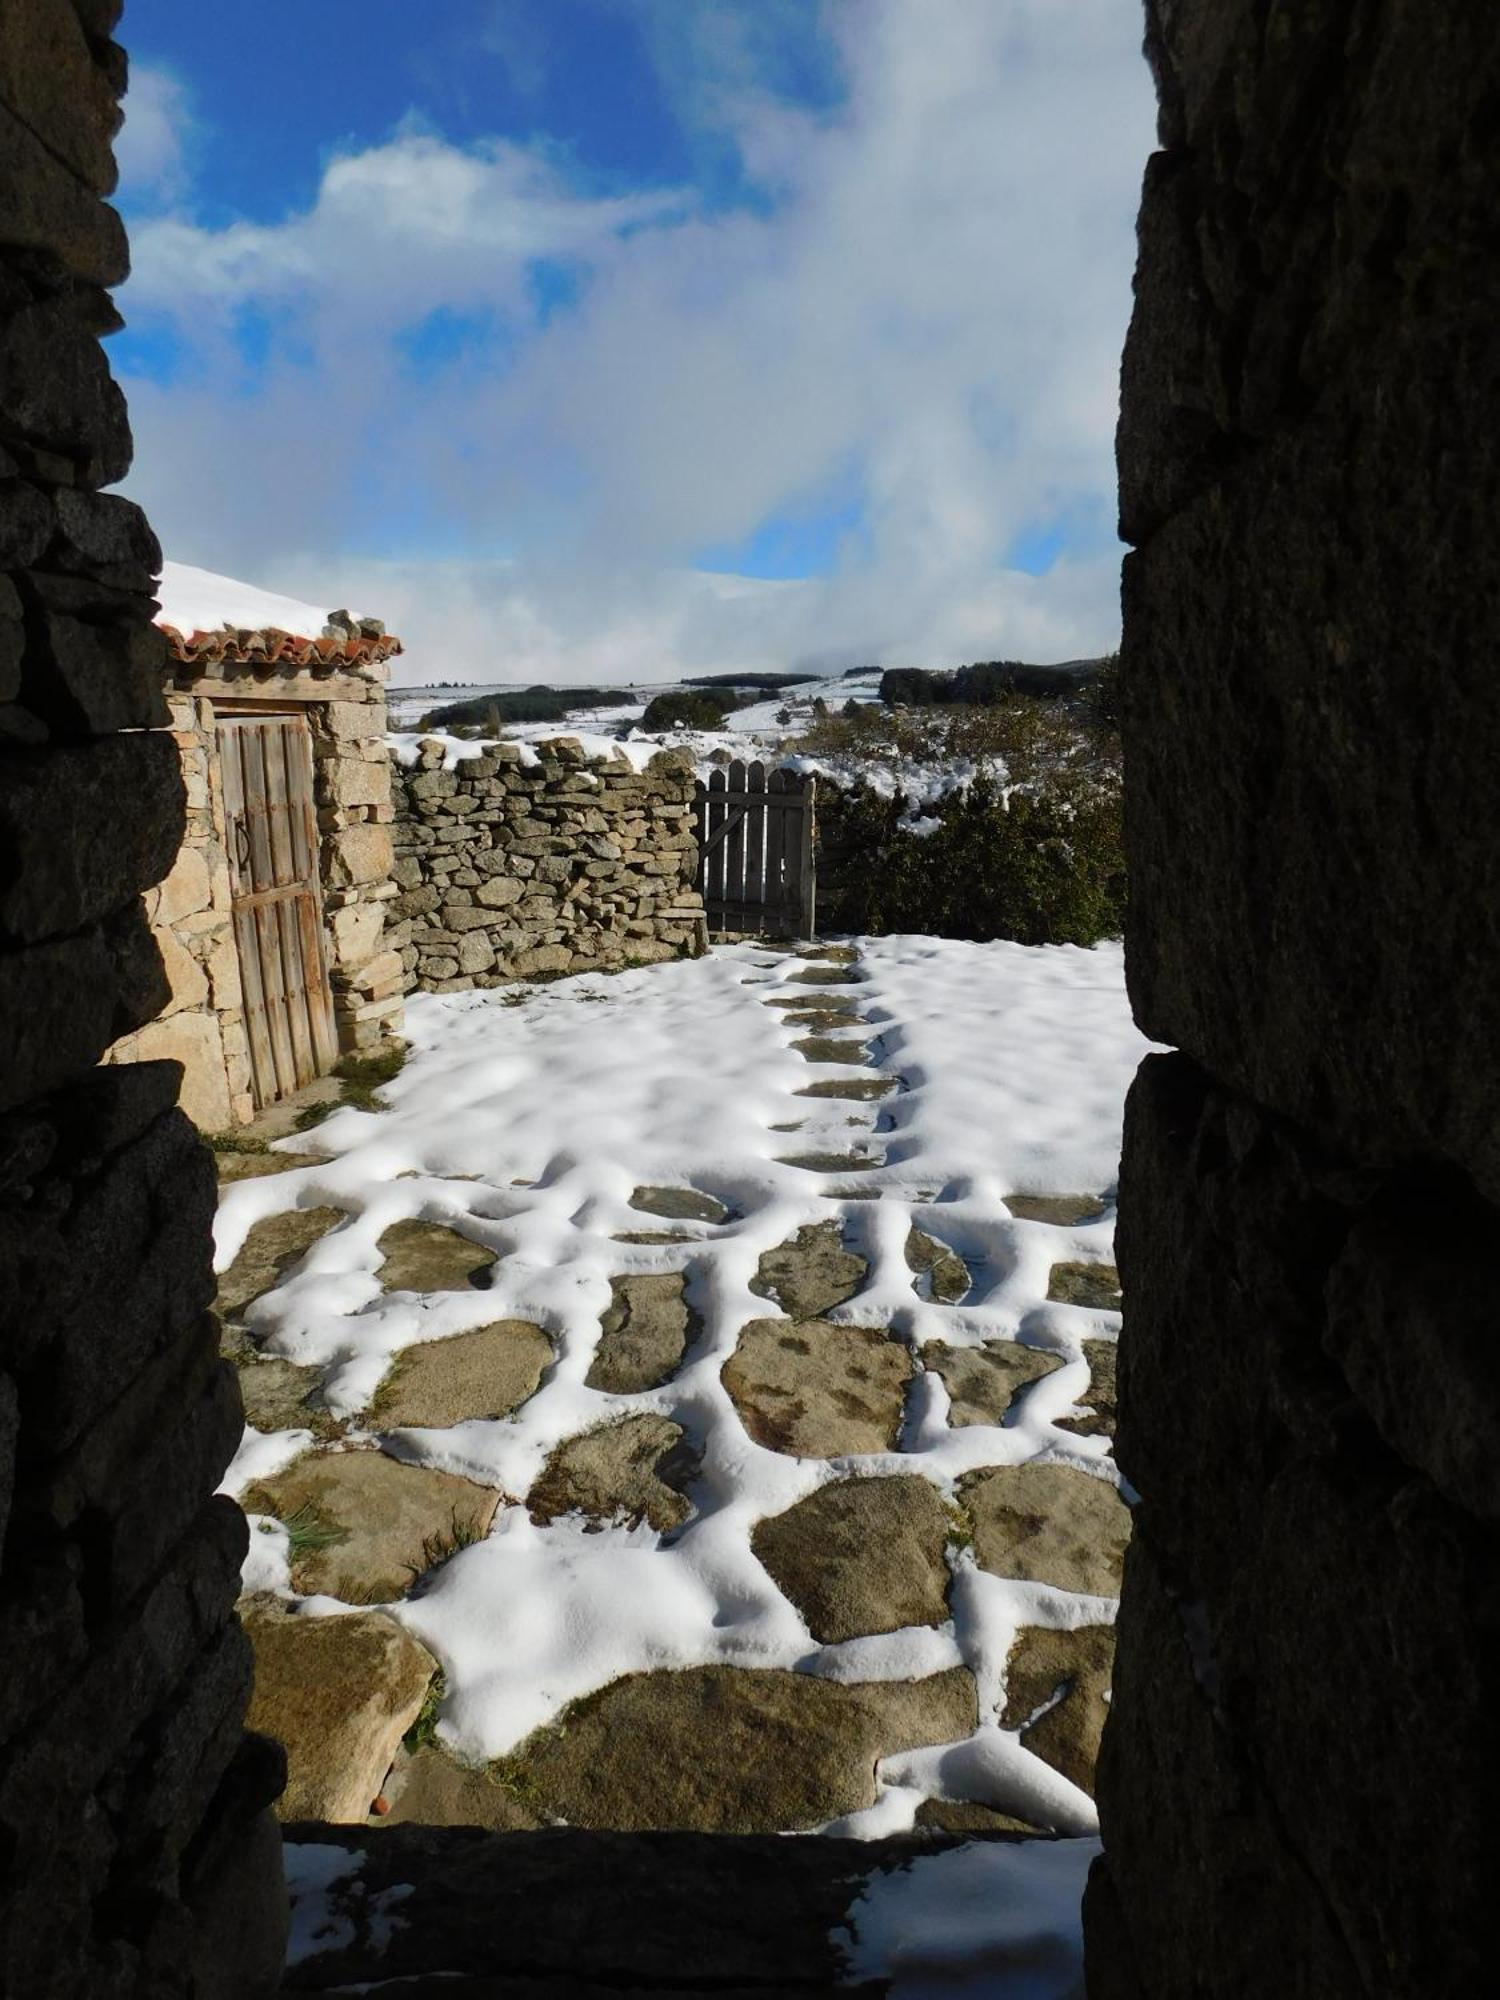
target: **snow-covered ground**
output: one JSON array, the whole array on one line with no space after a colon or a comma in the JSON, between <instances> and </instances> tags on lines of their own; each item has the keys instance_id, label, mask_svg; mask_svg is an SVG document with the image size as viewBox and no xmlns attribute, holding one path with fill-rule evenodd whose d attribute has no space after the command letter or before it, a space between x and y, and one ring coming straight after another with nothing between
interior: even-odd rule
<instances>
[{"instance_id":1,"label":"snow-covered ground","mask_svg":"<svg viewBox=\"0 0 1500 2000\"><path fill-rule=\"evenodd\" d=\"M903 1087L877 1105L797 1095L808 1082L850 1071L806 1060L773 1002L809 991L790 983L799 965L746 944L701 959L560 983L528 993L419 996L408 1007L413 1056L375 1114L344 1108L317 1129L326 1162L231 1186L219 1211L218 1264L229 1264L254 1221L287 1208L330 1204L348 1214L247 1317L267 1352L329 1368L323 1394L333 1412L356 1420L399 1351L507 1317L535 1321L556 1341L557 1361L513 1418L386 1434L384 1449L506 1493L490 1536L458 1555L395 1612L441 1658L447 1678L440 1738L462 1757L495 1759L579 1696L634 1671L717 1663L788 1668L849 1681L910 1678L963 1663L977 1677L982 1721L972 1739L886 1760L878 1803L838 1830L878 1834L907 1827L924 1797L966 1796L1080 1835L1094 1830L1091 1800L998 1727L1004 1663L1018 1627L1094 1625L1113 1614L1109 1601L997 1577L956 1555L950 1622L820 1646L750 1549L753 1526L840 1476L923 1473L944 1493L975 1467L1036 1461L1072 1464L1115 1482L1106 1440L1054 1429L1088 1382L1081 1341L1113 1330L1114 1314L1046 1300L1054 1261L1108 1262L1113 1214L1068 1229L1009 1216L1008 1193L1113 1190L1125 1087L1146 1046L1129 1019L1119 946L1041 948L896 937L862 940L855 978L873 1066ZM792 1457L754 1442L720 1378L742 1327L770 1309L749 1287L762 1253L832 1217L871 1266L867 1285L829 1318L888 1328L911 1347L1023 1338L1065 1359L1002 1425L949 1426L942 1378L916 1378L900 1451L831 1460ZM557 1443L623 1413L657 1410L682 1427L701 1456L689 1525L673 1535L560 1520L538 1527L520 1502ZM668 1385L641 1395L615 1396L585 1386L615 1273L682 1272L704 1329ZM377 1238L403 1217L451 1224L498 1255L490 1290L423 1294L382 1291ZM684 1224L693 1240L650 1246L617 1240L642 1221L628 1200L638 1185L688 1185L732 1211L725 1225ZM926 1298L903 1253L913 1223L962 1254L976 1282L959 1306ZM312 1442L299 1432L248 1440L230 1483L238 1490ZM798 1153L867 1150L877 1164L830 1177L781 1160L793 1143ZM274 1538L256 1537L257 1582L286 1582ZM852 1177L880 1200L848 1200L839 1191ZM312 1599L307 1612L337 1614L337 1601Z\"/></svg>"}]
</instances>

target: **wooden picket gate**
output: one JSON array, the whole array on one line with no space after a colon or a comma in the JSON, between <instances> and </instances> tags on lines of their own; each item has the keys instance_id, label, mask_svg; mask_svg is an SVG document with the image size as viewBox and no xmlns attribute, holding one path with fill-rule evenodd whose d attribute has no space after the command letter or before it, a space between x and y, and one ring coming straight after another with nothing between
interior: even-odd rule
<instances>
[{"instance_id":1,"label":"wooden picket gate","mask_svg":"<svg viewBox=\"0 0 1500 2000\"><path fill-rule=\"evenodd\" d=\"M231 902L256 1105L262 1108L332 1069L338 1049L324 945L311 740L305 718L294 715L220 714L217 723L231 883Z\"/></svg>"},{"instance_id":2,"label":"wooden picket gate","mask_svg":"<svg viewBox=\"0 0 1500 2000\"><path fill-rule=\"evenodd\" d=\"M696 786L696 825L699 848L698 884L710 933L811 937L814 933L816 910L814 850L816 781L810 776L736 760Z\"/></svg>"}]
</instances>

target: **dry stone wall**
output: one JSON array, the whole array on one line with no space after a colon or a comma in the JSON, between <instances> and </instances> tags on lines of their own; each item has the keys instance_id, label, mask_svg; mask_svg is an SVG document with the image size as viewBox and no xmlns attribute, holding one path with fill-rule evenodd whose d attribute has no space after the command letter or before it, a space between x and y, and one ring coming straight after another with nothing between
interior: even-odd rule
<instances>
[{"instance_id":1,"label":"dry stone wall","mask_svg":"<svg viewBox=\"0 0 1500 2000\"><path fill-rule=\"evenodd\" d=\"M1141 1497L1123 1585L1113 1699L1098 1776L1105 1859L1091 1880L1085 1920L1093 2000L1263 1995L1402 2000L1483 1990L1499 1861L1491 1787L1500 1761L1500 1355L1493 1298L1500 1219L1500 579L1494 523L1500 481L1499 266L1500 15L1490 6L1344 0L1151 0L1147 36L1160 90L1162 147L1146 173L1135 315L1125 359L1119 459L1126 561L1123 672L1131 890L1128 972L1140 1026L1181 1052L1148 1060L1128 1104L1118 1240L1125 1300L1117 1458Z\"/></svg>"},{"instance_id":2,"label":"dry stone wall","mask_svg":"<svg viewBox=\"0 0 1500 2000\"><path fill-rule=\"evenodd\" d=\"M138 508L99 489L127 471L131 435L98 338L118 323L108 292L127 272L123 229L107 203L125 68L114 0L9 0L0 10L0 1991L18 1996L249 1995L275 1991L285 1915L274 1823L263 1811L283 1779L280 1751L243 1731L252 1662L233 1610L247 1527L234 1503L211 1497L241 1432L240 1398L210 1314L214 1178L207 1153L177 1104L177 1066L96 1067L110 1041L146 1026L170 995L140 898L168 874L184 833L185 793L163 698L164 641L151 622L159 549Z\"/></svg>"},{"instance_id":3,"label":"dry stone wall","mask_svg":"<svg viewBox=\"0 0 1500 2000\"><path fill-rule=\"evenodd\" d=\"M693 827L694 770L688 752L662 751L639 773L622 754L590 760L575 739L563 737L529 748L501 741L447 769L443 750L434 740L422 744L415 764L398 772L395 879L400 892L391 909L391 946L401 950L408 988L442 991L491 986L540 975L601 970L695 954L707 946L702 902L695 888L697 845Z\"/></svg>"}]
</instances>

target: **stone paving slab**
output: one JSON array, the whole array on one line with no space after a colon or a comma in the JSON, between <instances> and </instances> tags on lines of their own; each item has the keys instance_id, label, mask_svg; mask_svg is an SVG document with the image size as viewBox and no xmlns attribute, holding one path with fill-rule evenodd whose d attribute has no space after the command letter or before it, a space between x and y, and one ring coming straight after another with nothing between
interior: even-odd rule
<instances>
[{"instance_id":1,"label":"stone paving slab","mask_svg":"<svg viewBox=\"0 0 1500 2000\"><path fill-rule=\"evenodd\" d=\"M795 1456L832 1457L894 1449L913 1363L908 1350L879 1329L812 1320L767 1319L748 1322L721 1377L751 1436L768 1448Z\"/></svg>"},{"instance_id":2,"label":"stone paving slab","mask_svg":"<svg viewBox=\"0 0 1500 2000\"><path fill-rule=\"evenodd\" d=\"M609 1522L632 1526L644 1522L661 1534L677 1528L689 1518L693 1509L683 1490L696 1469L696 1459L685 1446L683 1429L662 1415L645 1411L564 1440L554 1449L526 1499L532 1520L542 1526L564 1514L577 1512L599 1527Z\"/></svg>"},{"instance_id":3,"label":"stone paving slab","mask_svg":"<svg viewBox=\"0 0 1500 2000\"><path fill-rule=\"evenodd\" d=\"M642 1186L634 1189L629 1205L638 1211L672 1220L694 1220L715 1224L723 1223L729 1216L729 1210L715 1198L693 1188Z\"/></svg>"},{"instance_id":4,"label":"stone paving slab","mask_svg":"<svg viewBox=\"0 0 1500 2000\"><path fill-rule=\"evenodd\" d=\"M1098 1196L1087 1194L1027 1194L1015 1193L1005 1196L1005 1203L1012 1216L1018 1219L1041 1222L1060 1227L1073 1227L1097 1219L1104 1211L1104 1203Z\"/></svg>"},{"instance_id":5,"label":"stone paving slab","mask_svg":"<svg viewBox=\"0 0 1500 2000\"><path fill-rule=\"evenodd\" d=\"M628 1275L611 1279L612 1303L601 1318L601 1335L586 1377L586 1386L611 1394L636 1394L662 1385L674 1374L697 1331L696 1319L685 1302L685 1277L681 1273L660 1275Z\"/></svg>"},{"instance_id":6,"label":"stone paving slab","mask_svg":"<svg viewBox=\"0 0 1500 2000\"><path fill-rule=\"evenodd\" d=\"M1002 1728L1020 1730L1022 1744L1092 1796L1101 1735L1107 1714L1114 1655L1114 1627L1097 1624L1065 1632L1027 1625L1018 1633L1006 1666L1006 1703L1000 1718Z\"/></svg>"},{"instance_id":7,"label":"stone paving slab","mask_svg":"<svg viewBox=\"0 0 1500 2000\"><path fill-rule=\"evenodd\" d=\"M1092 1339L1082 1343L1091 1376L1089 1388L1078 1400L1078 1407L1085 1413L1077 1417L1064 1417L1057 1420L1057 1427L1082 1436L1114 1436L1116 1415L1118 1343L1112 1340Z\"/></svg>"},{"instance_id":8,"label":"stone paving slab","mask_svg":"<svg viewBox=\"0 0 1500 2000\"><path fill-rule=\"evenodd\" d=\"M485 1766L473 1767L460 1763L434 1742L415 1749L398 1748L380 1797L386 1811L374 1816L379 1824L390 1827L405 1824L518 1831L537 1827L538 1819Z\"/></svg>"},{"instance_id":9,"label":"stone paving slab","mask_svg":"<svg viewBox=\"0 0 1500 2000\"><path fill-rule=\"evenodd\" d=\"M495 1254L447 1225L407 1219L393 1224L382 1233L377 1244L383 1259L379 1272L380 1283L386 1291L430 1292L486 1287Z\"/></svg>"},{"instance_id":10,"label":"stone paving slab","mask_svg":"<svg viewBox=\"0 0 1500 2000\"><path fill-rule=\"evenodd\" d=\"M292 1582L300 1594L327 1593L351 1604L389 1603L407 1594L418 1577L466 1543L487 1533L501 1496L493 1490L440 1471L404 1464L378 1449L309 1455L248 1490L242 1499L247 1512L270 1513L293 1527ZM298 1549L299 1527L314 1538Z\"/></svg>"},{"instance_id":11,"label":"stone paving slab","mask_svg":"<svg viewBox=\"0 0 1500 2000\"><path fill-rule=\"evenodd\" d=\"M294 1208L253 1223L238 1254L219 1278L215 1309L223 1318L235 1319L251 1302L280 1285L314 1244L346 1219L344 1211L333 1207Z\"/></svg>"},{"instance_id":12,"label":"stone paving slab","mask_svg":"<svg viewBox=\"0 0 1500 2000\"><path fill-rule=\"evenodd\" d=\"M523 1802L574 1827L635 1830L679 1828L724 1833L809 1829L875 1802L877 1760L904 1750L967 1737L978 1723L975 1683L966 1668L954 1668L919 1681L843 1683L812 1675L762 1669L707 1667L629 1675L568 1708L557 1725L539 1731L499 1767Z\"/></svg>"},{"instance_id":13,"label":"stone paving slab","mask_svg":"<svg viewBox=\"0 0 1500 2000\"><path fill-rule=\"evenodd\" d=\"M756 1295L771 1299L794 1319L814 1319L855 1295L868 1278L868 1262L845 1247L837 1221L802 1227L791 1239L762 1254L750 1288Z\"/></svg>"},{"instance_id":14,"label":"stone paving slab","mask_svg":"<svg viewBox=\"0 0 1500 2000\"><path fill-rule=\"evenodd\" d=\"M867 1058L867 1041L840 1039L828 1036L816 1035L795 1040L791 1045L811 1063L841 1063L855 1065L864 1063Z\"/></svg>"},{"instance_id":15,"label":"stone paving slab","mask_svg":"<svg viewBox=\"0 0 1500 2000\"><path fill-rule=\"evenodd\" d=\"M955 1250L914 1226L908 1234L905 1246L906 1261L912 1270L927 1279L930 1296L939 1303L957 1303L967 1295L971 1285L970 1273L964 1259Z\"/></svg>"},{"instance_id":16,"label":"stone paving slab","mask_svg":"<svg viewBox=\"0 0 1500 2000\"><path fill-rule=\"evenodd\" d=\"M958 1495L972 1522L976 1561L997 1576L1050 1584L1065 1590L1114 1597L1119 1595L1123 1555L1130 1531L1130 1513L1110 1481L1062 1464L1026 1464L988 1468L968 1475L959 1482Z\"/></svg>"},{"instance_id":17,"label":"stone paving slab","mask_svg":"<svg viewBox=\"0 0 1500 2000\"><path fill-rule=\"evenodd\" d=\"M1047 1295L1050 1301L1118 1312L1121 1304L1121 1292L1118 1272L1113 1265L1075 1262L1063 1262L1052 1265Z\"/></svg>"},{"instance_id":18,"label":"stone paving slab","mask_svg":"<svg viewBox=\"0 0 1500 2000\"><path fill-rule=\"evenodd\" d=\"M1026 1388L1064 1365L1062 1357L1012 1341L992 1341L978 1347L958 1347L932 1340L922 1347L922 1363L941 1377L950 1397L949 1423L955 1427L1002 1424L1016 1399Z\"/></svg>"},{"instance_id":19,"label":"stone paving slab","mask_svg":"<svg viewBox=\"0 0 1500 2000\"><path fill-rule=\"evenodd\" d=\"M504 1319L481 1329L407 1347L399 1354L377 1391L364 1420L370 1427L385 1430L407 1427L445 1428L469 1419L498 1419L511 1413L533 1394L554 1354L552 1343L535 1323Z\"/></svg>"},{"instance_id":20,"label":"stone paving slab","mask_svg":"<svg viewBox=\"0 0 1500 2000\"><path fill-rule=\"evenodd\" d=\"M760 1521L752 1534L752 1549L778 1586L803 1615L814 1638L824 1644L916 1625L938 1626L948 1617L946 1545L952 1528L951 1516L935 1487L921 1475L846 1479L821 1488L783 1513Z\"/></svg>"}]
</instances>

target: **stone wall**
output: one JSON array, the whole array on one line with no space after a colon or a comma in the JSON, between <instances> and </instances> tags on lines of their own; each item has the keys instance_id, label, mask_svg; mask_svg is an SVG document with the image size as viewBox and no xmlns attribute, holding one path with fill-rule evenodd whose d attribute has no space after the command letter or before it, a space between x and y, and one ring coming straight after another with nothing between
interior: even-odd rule
<instances>
[{"instance_id":1,"label":"stone wall","mask_svg":"<svg viewBox=\"0 0 1500 2000\"><path fill-rule=\"evenodd\" d=\"M241 1431L239 1390L218 1352L210 1258L215 1186L210 1161L176 1100L175 1066L96 1067L108 1043L150 1022L169 993L140 894L167 874L184 832L184 787L162 697L164 642L151 623L158 547L137 508L98 489L124 475L132 448L123 404L98 339L117 323L108 291L127 271L123 229L106 203L125 58L114 42L115 0L9 0L0 12L0 1991L17 1996L247 1994L274 1991L284 1913L274 1822L262 1811L281 1783L279 1751L242 1731L251 1657L233 1610L247 1530L237 1507L211 1495Z\"/></svg>"},{"instance_id":2,"label":"stone wall","mask_svg":"<svg viewBox=\"0 0 1500 2000\"><path fill-rule=\"evenodd\" d=\"M1094 1872L1086 1917L1094 2000L1200 1995L1419 1996L1481 1991L1497 1859L1490 1775L1500 1764L1500 1355L1492 1294L1500 1221L1500 542L1500 375L1497 371L1500 15L1493 7L1345 0L1152 0L1147 37L1160 88L1162 146L1145 177L1136 311L1125 359L1120 464L1126 559L1124 648L1132 997L1144 1031L1182 1051L1146 1063L1128 1105L1118 1248L1125 1295L1118 1458L1141 1497L1126 1571L1113 1704L1099 1773L1106 1862Z\"/></svg>"},{"instance_id":3,"label":"stone wall","mask_svg":"<svg viewBox=\"0 0 1500 2000\"><path fill-rule=\"evenodd\" d=\"M697 845L693 825L694 772L688 752L661 751L638 773L622 754L589 760L575 739L563 737L529 747L500 742L445 769L442 747L425 742L414 765L398 773L395 877L401 893L392 907L392 946L400 942L408 986L439 991L490 986L541 974L600 970L694 954L706 947L703 907L695 888Z\"/></svg>"},{"instance_id":4,"label":"stone wall","mask_svg":"<svg viewBox=\"0 0 1500 2000\"><path fill-rule=\"evenodd\" d=\"M387 906L398 891L392 878L390 757L386 742L385 665L377 658L315 672L295 667L283 672L251 659L225 659L225 651L244 651L232 642L218 646L198 644L195 659L170 658L167 706L187 791L185 839L165 880L146 893L145 910L168 974L169 997L157 1020L113 1045L109 1061L170 1058L183 1063L182 1106L202 1131L219 1132L252 1118L255 1108L231 907L222 774L216 736L215 702L254 702L307 716L312 739L328 966L340 1047L363 1050L400 1031L404 984L402 962L383 934Z\"/></svg>"}]
</instances>

